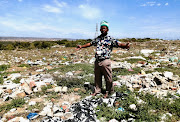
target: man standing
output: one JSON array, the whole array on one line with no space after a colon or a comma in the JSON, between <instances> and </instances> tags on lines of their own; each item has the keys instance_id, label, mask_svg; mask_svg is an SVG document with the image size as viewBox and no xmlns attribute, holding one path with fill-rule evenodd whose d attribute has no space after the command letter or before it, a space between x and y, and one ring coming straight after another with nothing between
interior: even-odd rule
<instances>
[{"instance_id":1,"label":"man standing","mask_svg":"<svg viewBox=\"0 0 180 122\"><path fill-rule=\"evenodd\" d=\"M103 21L100 23L100 27L101 35L96 38L91 42L84 45L79 45L77 46L77 50L82 49L80 48L85 48L93 45L96 46L96 50L95 57L96 59L94 65L95 65L94 69L95 77L95 92L91 95L95 96L99 93L101 93L102 83L102 76L104 76L106 83L106 93L104 97L105 98L109 96L113 90L112 81L112 72L111 65L110 54L112 51L113 47L117 47L129 49L130 47L129 43L125 44L122 43L108 35L109 27L109 25L107 21Z\"/></svg>"}]
</instances>

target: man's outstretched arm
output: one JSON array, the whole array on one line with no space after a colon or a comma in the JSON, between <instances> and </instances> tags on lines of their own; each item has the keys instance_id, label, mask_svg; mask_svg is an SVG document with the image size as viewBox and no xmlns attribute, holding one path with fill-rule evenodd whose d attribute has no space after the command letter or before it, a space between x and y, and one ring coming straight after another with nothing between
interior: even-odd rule
<instances>
[{"instance_id":1,"label":"man's outstretched arm","mask_svg":"<svg viewBox=\"0 0 180 122\"><path fill-rule=\"evenodd\" d=\"M119 43L118 46L121 48L126 49L130 49L130 43L125 43L127 44L123 43Z\"/></svg>"},{"instance_id":2,"label":"man's outstretched arm","mask_svg":"<svg viewBox=\"0 0 180 122\"><path fill-rule=\"evenodd\" d=\"M90 47L91 45L91 43L88 43L84 45L77 45L77 46L76 50L80 50L82 48Z\"/></svg>"}]
</instances>

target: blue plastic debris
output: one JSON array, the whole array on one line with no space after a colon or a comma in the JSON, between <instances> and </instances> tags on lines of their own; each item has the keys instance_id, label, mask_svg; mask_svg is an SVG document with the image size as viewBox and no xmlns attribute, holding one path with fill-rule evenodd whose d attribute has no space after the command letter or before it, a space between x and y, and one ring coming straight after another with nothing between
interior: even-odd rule
<instances>
[{"instance_id":1,"label":"blue plastic debris","mask_svg":"<svg viewBox=\"0 0 180 122\"><path fill-rule=\"evenodd\" d=\"M121 111L125 111L124 108L120 107L116 110Z\"/></svg>"},{"instance_id":2,"label":"blue plastic debris","mask_svg":"<svg viewBox=\"0 0 180 122\"><path fill-rule=\"evenodd\" d=\"M31 113L26 117L30 120L34 119L39 116L37 113Z\"/></svg>"}]
</instances>

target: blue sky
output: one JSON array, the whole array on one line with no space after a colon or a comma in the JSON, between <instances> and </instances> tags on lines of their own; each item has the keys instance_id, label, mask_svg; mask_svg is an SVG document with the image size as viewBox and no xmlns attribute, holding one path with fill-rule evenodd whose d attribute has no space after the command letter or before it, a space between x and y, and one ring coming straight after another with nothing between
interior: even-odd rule
<instances>
[{"instance_id":1,"label":"blue sky","mask_svg":"<svg viewBox=\"0 0 180 122\"><path fill-rule=\"evenodd\" d=\"M85 39L89 38L94 39L97 22L99 26L100 21L105 20L109 22L109 34L116 38L144 38L148 37L152 38L175 39L180 39L180 0L0 0L0 36L30 37L38 37L61 38L72 38L76 39L83 38Z\"/></svg>"}]
</instances>

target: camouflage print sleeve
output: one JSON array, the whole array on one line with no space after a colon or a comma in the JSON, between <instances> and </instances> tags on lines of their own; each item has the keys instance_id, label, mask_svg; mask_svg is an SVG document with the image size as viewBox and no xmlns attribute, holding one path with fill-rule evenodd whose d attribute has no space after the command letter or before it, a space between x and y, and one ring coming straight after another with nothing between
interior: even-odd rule
<instances>
[{"instance_id":1,"label":"camouflage print sleeve","mask_svg":"<svg viewBox=\"0 0 180 122\"><path fill-rule=\"evenodd\" d=\"M113 47L118 47L121 42L118 40L113 38L112 37Z\"/></svg>"},{"instance_id":2,"label":"camouflage print sleeve","mask_svg":"<svg viewBox=\"0 0 180 122\"><path fill-rule=\"evenodd\" d=\"M99 38L96 38L94 39L89 43L93 46L97 45L98 39Z\"/></svg>"}]
</instances>

